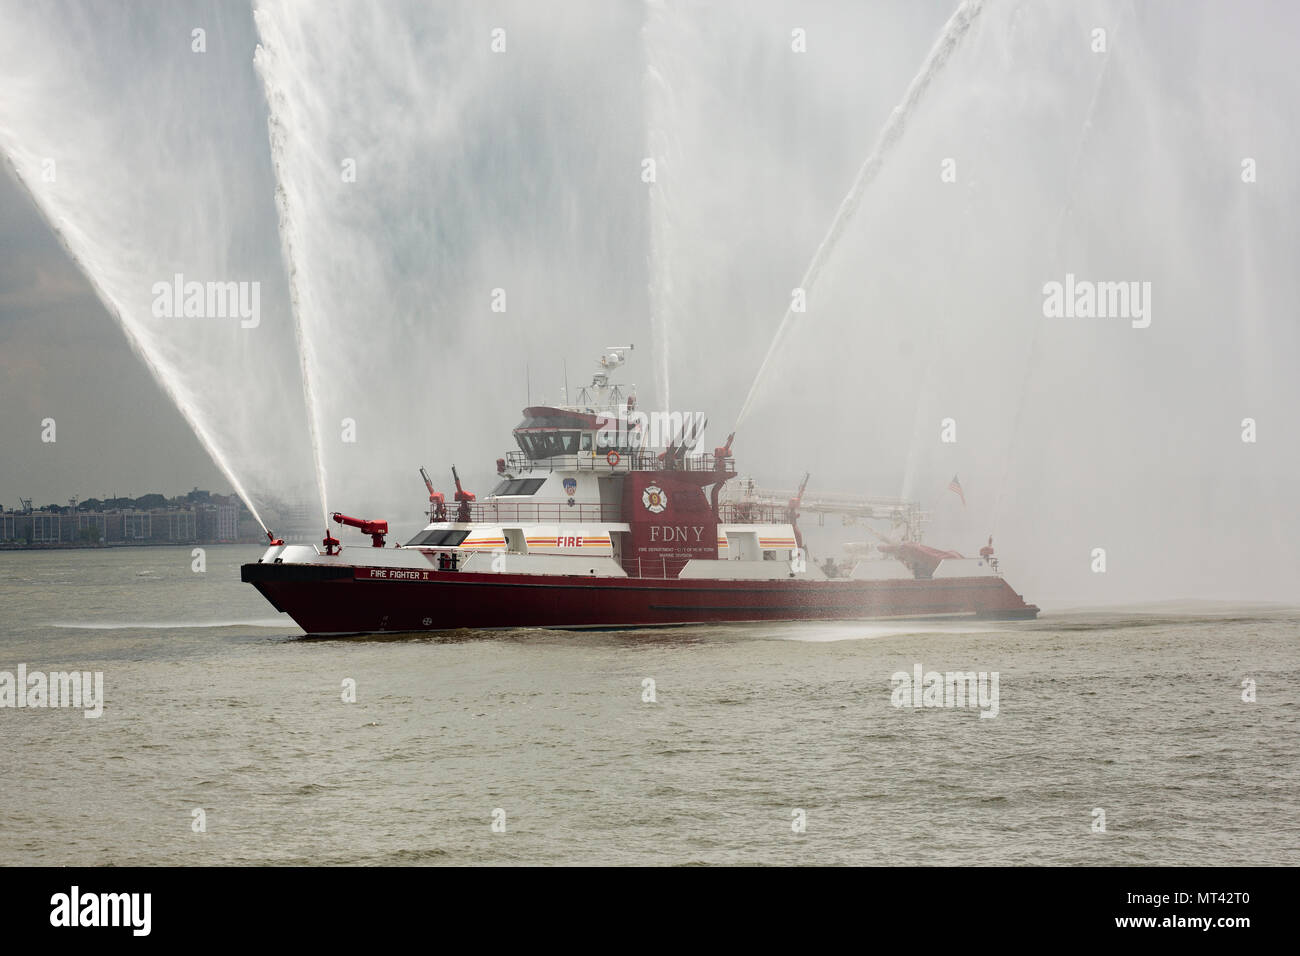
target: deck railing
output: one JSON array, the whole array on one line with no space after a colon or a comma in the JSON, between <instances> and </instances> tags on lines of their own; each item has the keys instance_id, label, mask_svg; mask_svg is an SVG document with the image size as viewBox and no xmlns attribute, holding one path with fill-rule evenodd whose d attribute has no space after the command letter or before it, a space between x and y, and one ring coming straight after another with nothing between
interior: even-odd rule
<instances>
[{"instance_id":1,"label":"deck railing","mask_svg":"<svg viewBox=\"0 0 1300 956\"><path fill-rule=\"evenodd\" d=\"M631 471L676 471L734 473L734 458L719 459L710 454L686 455L678 459L669 459L654 451L598 449L597 450L557 456L545 459L530 459L521 451L508 452L505 459L507 470L513 474L564 471L586 471L622 474ZM617 457L612 460L608 457L612 451Z\"/></svg>"},{"instance_id":2,"label":"deck railing","mask_svg":"<svg viewBox=\"0 0 1300 956\"><path fill-rule=\"evenodd\" d=\"M764 503L743 503L719 504L719 519L721 524L791 524L791 517L788 508Z\"/></svg>"},{"instance_id":3,"label":"deck railing","mask_svg":"<svg viewBox=\"0 0 1300 956\"><path fill-rule=\"evenodd\" d=\"M465 507L451 502L447 508L447 520L501 523L532 522L621 522L621 506L617 504L575 503L571 505L566 501L502 502L487 500L480 502L467 503Z\"/></svg>"},{"instance_id":4,"label":"deck railing","mask_svg":"<svg viewBox=\"0 0 1300 956\"><path fill-rule=\"evenodd\" d=\"M623 522L621 504L569 503L565 501L500 501L488 500L463 504L448 503L445 520L500 523L598 522L607 523ZM719 507L720 524L786 524L791 522L787 509L768 505L725 504Z\"/></svg>"}]
</instances>

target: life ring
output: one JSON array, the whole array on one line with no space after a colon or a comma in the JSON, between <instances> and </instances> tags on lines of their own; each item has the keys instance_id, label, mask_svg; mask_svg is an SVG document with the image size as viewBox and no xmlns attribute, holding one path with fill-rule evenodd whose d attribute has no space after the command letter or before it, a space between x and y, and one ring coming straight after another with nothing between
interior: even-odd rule
<instances>
[{"instance_id":1,"label":"life ring","mask_svg":"<svg viewBox=\"0 0 1300 956\"><path fill-rule=\"evenodd\" d=\"M615 450L610 450L606 456L606 460L610 467L617 467L621 459L619 453Z\"/></svg>"}]
</instances>

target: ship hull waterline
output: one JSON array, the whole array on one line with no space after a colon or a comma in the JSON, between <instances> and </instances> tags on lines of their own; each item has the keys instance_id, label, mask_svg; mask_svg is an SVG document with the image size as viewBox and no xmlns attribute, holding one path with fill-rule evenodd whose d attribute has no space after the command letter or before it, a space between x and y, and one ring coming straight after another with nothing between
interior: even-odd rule
<instances>
[{"instance_id":1,"label":"ship hull waterline","mask_svg":"<svg viewBox=\"0 0 1300 956\"><path fill-rule=\"evenodd\" d=\"M965 617L990 620L1034 619L1040 609L1025 603L1000 576L919 580L755 580L665 579L423 571L418 580L395 580L385 575L392 571L347 565L259 564L242 565L241 580L252 584L278 610L288 614L308 635L354 635L470 629L533 628L558 629L631 629L696 624Z\"/></svg>"}]
</instances>

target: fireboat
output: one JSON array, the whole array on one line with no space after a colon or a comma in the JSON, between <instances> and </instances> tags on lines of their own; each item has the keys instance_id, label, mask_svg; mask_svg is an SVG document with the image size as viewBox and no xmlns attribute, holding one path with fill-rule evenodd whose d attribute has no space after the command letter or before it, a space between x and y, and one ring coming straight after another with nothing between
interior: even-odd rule
<instances>
[{"instance_id":1,"label":"fireboat","mask_svg":"<svg viewBox=\"0 0 1300 956\"><path fill-rule=\"evenodd\" d=\"M949 617L1032 619L1039 613L1004 581L990 541L975 559L920 543L924 514L915 503L896 499L806 495L807 480L793 493L766 493L736 472L732 436L710 453L695 453L703 423L671 416L661 429L611 377L632 346L606 348L590 385L579 389L576 403L527 407L513 433L518 448L495 462L499 483L483 499L464 489L454 465L451 503L420 466L428 496L428 524L406 544L387 546L388 523L334 512L331 519L370 538L369 544L346 545L327 531L321 546L286 544L268 532L271 544L257 562L242 565L241 577L312 636L500 628L620 629L692 624ZM815 562L808 557L797 519L808 510L890 523L893 534L873 533L881 543L859 546L857 560Z\"/></svg>"}]
</instances>

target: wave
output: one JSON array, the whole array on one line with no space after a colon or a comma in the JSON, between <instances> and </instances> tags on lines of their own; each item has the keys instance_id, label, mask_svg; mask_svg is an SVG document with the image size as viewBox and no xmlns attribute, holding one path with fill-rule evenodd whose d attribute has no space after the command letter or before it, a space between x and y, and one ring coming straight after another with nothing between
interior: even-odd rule
<instances>
[{"instance_id":1,"label":"wave","mask_svg":"<svg viewBox=\"0 0 1300 956\"><path fill-rule=\"evenodd\" d=\"M930 634L973 634L1000 633L1010 629L987 622L962 622L919 621L890 623L874 622L800 622L786 626L769 626L761 636L769 639L805 642L829 642Z\"/></svg>"},{"instance_id":2,"label":"wave","mask_svg":"<svg viewBox=\"0 0 1300 956\"><path fill-rule=\"evenodd\" d=\"M53 622L48 626L70 629L103 630L141 629L148 630L156 629L163 630L220 628L235 627L267 627L300 630L295 623L278 617L277 619L228 620L205 622Z\"/></svg>"}]
</instances>

